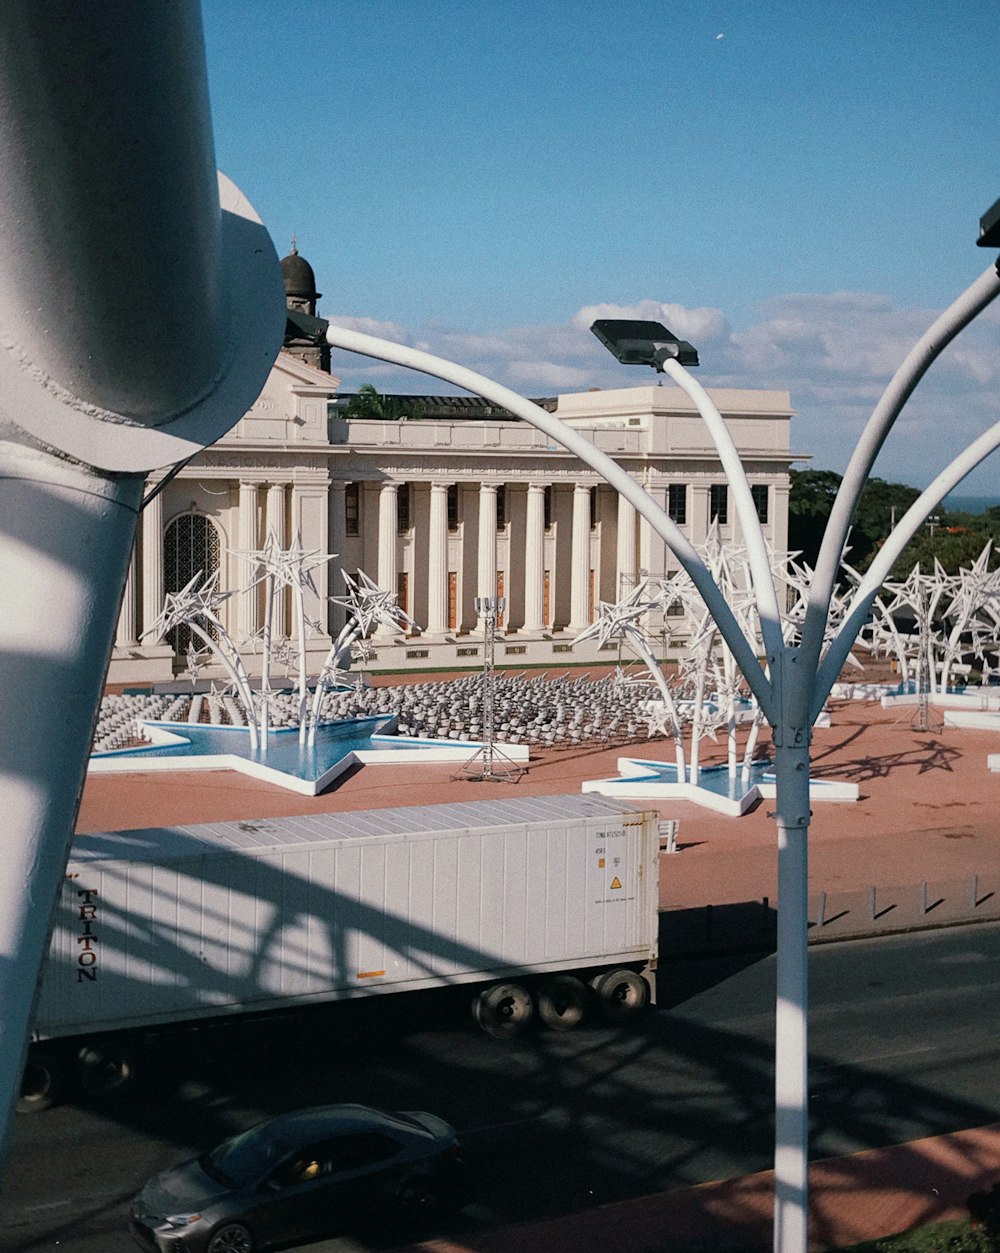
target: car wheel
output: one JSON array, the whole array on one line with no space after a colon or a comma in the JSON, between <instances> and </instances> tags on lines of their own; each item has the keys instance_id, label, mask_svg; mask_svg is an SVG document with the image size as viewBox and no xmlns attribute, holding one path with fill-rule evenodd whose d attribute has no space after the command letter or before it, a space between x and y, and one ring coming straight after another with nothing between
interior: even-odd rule
<instances>
[{"instance_id":1,"label":"car wheel","mask_svg":"<svg viewBox=\"0 0 1000 1253\"><path fill-rule=\"evenodd\" d=\"M420 1179L407 1180L401 1187L397 1195L398 1207L407 1228L411 1231L419 1231L438 1214L440 1206L439 1197L429 1181Z\"/></svg>"},{"instance_id":2,"label":"car wheel","mask_svg":"<svg viewBox=\"0 0 1000 1253\"><path fill-rule=\"evenodd\" d=\"M510 1038L520 1034L526 1029L533 1015L532 999L527 990L518 983L497 983L479 992L473 1002L473 1015L478 1025L488 1034L496 1038Z\"/></svg>"},{"instance_id":3,"label":"car wheel","mask_svg":"<svg viewBox=\"0 0 1000 1253\"><path fill-rule=\"evenodd\" d=\"M608 1022L619 1023L636 1016L644 1010L649 1002L649 987L645 980L635 972L624 968L610 971L596 977L592 984L603 1015Z\"/></svg>"},{"instance_id":4,"label":"car wheel","mask_svg":"<svg viewBox=\"0 0 1000 1253\"><path fill-rule=\"evenodd\" d=\"M207 1248L207 1253L252 1253L254 1246L253 1238L248 1228L240 1223L233 1222L224 1224L215 1230L210 1239Z\"/></svg>"},{"instance_id":5,"label":"car wheel","mask_svg":"<svg viewBox=\"0 0 1000 1253\"><path fill-rule=\"evenodd\" d=\"M572 1030L580 1025L586 1017L590 994L588 989L580 979L570 975L557 975L544 981L538 991L536 1003L540 1019L549 1028L560 1031Z\"/></svg>"}]
</instances>

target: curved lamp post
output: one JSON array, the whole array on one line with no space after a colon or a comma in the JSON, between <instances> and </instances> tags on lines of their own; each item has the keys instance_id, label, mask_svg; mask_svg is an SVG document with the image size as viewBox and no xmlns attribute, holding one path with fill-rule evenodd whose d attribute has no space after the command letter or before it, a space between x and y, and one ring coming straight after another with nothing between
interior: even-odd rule
<instances>
[{"instance_id":1,"label":"curved lamp post","mask_svg":"<svg viewBox=\"0 0 1000 1253\"><path fill-rule=\"evenodd\" d=\"M995 263L936 321L903 362L876 407L841 484L826 531L798 645L774 641L771 626L773 583L759 560L764 538L741 463L725 456L722 464L735 495L748 554L758 556L751 566L773 700L764 711L772 727L775 752L778 891L775 1087L775 1196L774 1247L777 1253L805 1253L808 1242L807 970L808 906L809 745L812 729L882 583L905 546L949 491L1000 443L1000 422L973 443L942 472L900 520L856 591L847 615L821 661L834 587L850 523L874 460L909 395L942 349L1000 293L1000 271ZM722 449L714 428L721 420L710 400L688 374L686 366L698 364L696 352L659 323L602 320L591 329L624 364L647 364L675 380L692 398Z\"/></svg>"},{"instance_id":2,"label":"curved lamp post","mask_svg":"<svg viewBox=\"0 0 1000 1253\"><path fill-rule=\"evenodd\" d=\"M669 376L692 398L711 434L731 486L747 549L767 666L766 674L704 562L661 507L615 462L563 421L507 388L464 367L410 347L293 314L324 333L332 346L431 374L500 405L541 430L604 477L627 500L669 546L697 587L774 732L779 891L775 1075L775 1180L774 1245L776 1253L805 1253L808 1243L807 995L809 764L811 730L890 565L947 493L1000 443L1000 422L961 453L903 516L878 555L820 664L836 576L849 524L876 454L916 383L947 343L1000 293L1000 273L995 263L937 320L900 367L870 420L863 444L841 486L825 542L827 567L810 594L799 645L784 643L774 585L760 524L739 455L717 408L685 367L697 364L697 352L658 323L600 321L592 329L624 364L646 364ZM985 218L981 243L995 244L1000 225Z\"/></svg>"}]
</instances>

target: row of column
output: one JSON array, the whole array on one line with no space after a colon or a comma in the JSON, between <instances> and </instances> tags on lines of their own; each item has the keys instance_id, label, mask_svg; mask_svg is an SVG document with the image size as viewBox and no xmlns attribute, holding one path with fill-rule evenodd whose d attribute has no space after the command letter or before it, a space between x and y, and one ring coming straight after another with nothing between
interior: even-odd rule
<instances>
[{"instance_id":1,"label":"row of column","mask_svg":"<svg viewBox=\"0 0 1000 1253\"><path fill-rule=\"evenodd\" d=\"M424 631L431 636L444 634L448 629L448 522L447 501L449 482L430 482L427 584L427 619ZM524 632L542 632L549 624L544 621L545 533L545 485L531 483L527 484L524 567ZM569 630L580 630L588 624L590 616L590 585L591 487L586 484L575 484L573 492ZM497 584L497 483L483 482L479 486L476 582L478 596L495 596ZM397 586L398 483L384 482L378 494L378 584L386 590ZM625 501L619 512L619 570L635 569L635 510ZM622 518L631 538L622 536Z\"/></svg>"},{"instance_id":2,"label":"row of column","mask_svg":"<svg viewBox=\"0 0 1000 1253\"><path fill-rule=\"evenodd\" d=\"M144 645L155 645L161 640L147 633L162 613L166 593L164 571L164 493L151 499L141 513L139 536L132 554L116 634L116 647L134 647L138 642L140 605ZM262 520L259 510L259 483L240 480L235 548L242 555L258 551L271 535L279 547L286 548L290 541L287 513L286 483L267 484ZM333 552L344 552L344 483L292 484L292 532L302 535L304 546L324 549L330 524L330 490L333 496ZM251 593L235 599L236 620L231 624L239 638L252 638L261 628L260 600ZM319 564L311 574L317 590L309 598L317 603L307 606L307 616L320 620L321 630L326 631L326 602L331 582L327 565ZM239 583L248 587L256 575L252 562L244 556L240 558ZM141 551L141 593L139 587ZM340 530L338 545L337 522Z\"/></svg>"}]
</instances>

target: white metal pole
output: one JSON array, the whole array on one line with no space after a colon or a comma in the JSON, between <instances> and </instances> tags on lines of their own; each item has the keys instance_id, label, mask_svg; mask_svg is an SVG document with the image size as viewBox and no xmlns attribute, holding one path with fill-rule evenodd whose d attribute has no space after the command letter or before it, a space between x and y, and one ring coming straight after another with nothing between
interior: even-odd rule
<instances>
[{"instance_id":1,"label":"white metal pole","mask_svg":"<svg viewBox=\"0 0 1000 1253\"><path fill-rule=\"evenodd\" d=\"M0 526L0 584L8 591L0 608L0 754L0 804L5 815L0 870L11 891L0 915L0 1168L4 1160L31 1015L113 637L145 474L193 455L224 433L254 402L280 345L285 315L280 269L268 235L240 192L215 174L199 8L194 2L134 4L132 0L65 6L58 18L35 0L6 0L0 32Z\"/></svg>"}]
</instances>

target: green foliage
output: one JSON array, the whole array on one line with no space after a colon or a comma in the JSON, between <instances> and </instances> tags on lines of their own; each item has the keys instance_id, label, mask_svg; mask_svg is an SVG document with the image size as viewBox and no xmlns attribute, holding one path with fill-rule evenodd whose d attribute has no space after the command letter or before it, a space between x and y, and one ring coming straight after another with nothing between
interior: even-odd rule
<instances>
[{"instance_id":1,"label":"green foliage","mask_svg":"<svg viewBox=\"0 0 1000 1253\"><path fill-rule=\"evenodd\" d=\"M893 577L904 578L919 560L923 570L933 570L935 557L948 574L953 574L976 559L991 538L1000 546L1000 506L992 506L981 515L939 510L901 554L892 571ZM860 499L850 534L848 562L863 572L893 528L920 493L914 488L873 477L867 483ZM841 477L834 472L822 470L790 471L789 548L802 553L805 561L814 566ZM1000 563L1000 555L994 553L990 564L993 569Z\"/></svg>"},{"instance_id":2,"label":"green foliage","mask_svg":"<svg viewBox=\"0 0 1000 1253\"><path fill-rule=\"evenodd\" d=\"M414 418L419 416L421 411L420 403L413 399L383 395L371 384L361 384L356 393L341 410L341 416L351 419L369 419L391 421L397 421L404 418Z\"/></svg>"},{"instance_id":3,"label":"green foliage","mask_svg":"<svg viewBox=\"0 0 1000 1253\"><path fill-rule=\"evenodd\" d=\"M868 1241L840 1250L839 1253L998 1253L1000 1246L985 1229L966 1220L930 1224L912 1231L872 1241Z\"/></svg>"},{"instance_id":4,"label":"green foliage","mask_svg":"<svg viewBox=\"0 0 1000 1253\"><path fill-rule=\"evenodd\" d=\"M789 547L800 552L808 563L814 566L825 529L842 477L834 472L823 470L792 471L789 504ZM920 494L918 490L903 484L891 483L873 476L866 484L857 508L849 540L851 564L865 568L873 554L888 535L893 525Z\"/></svg>"}]
</instances>

